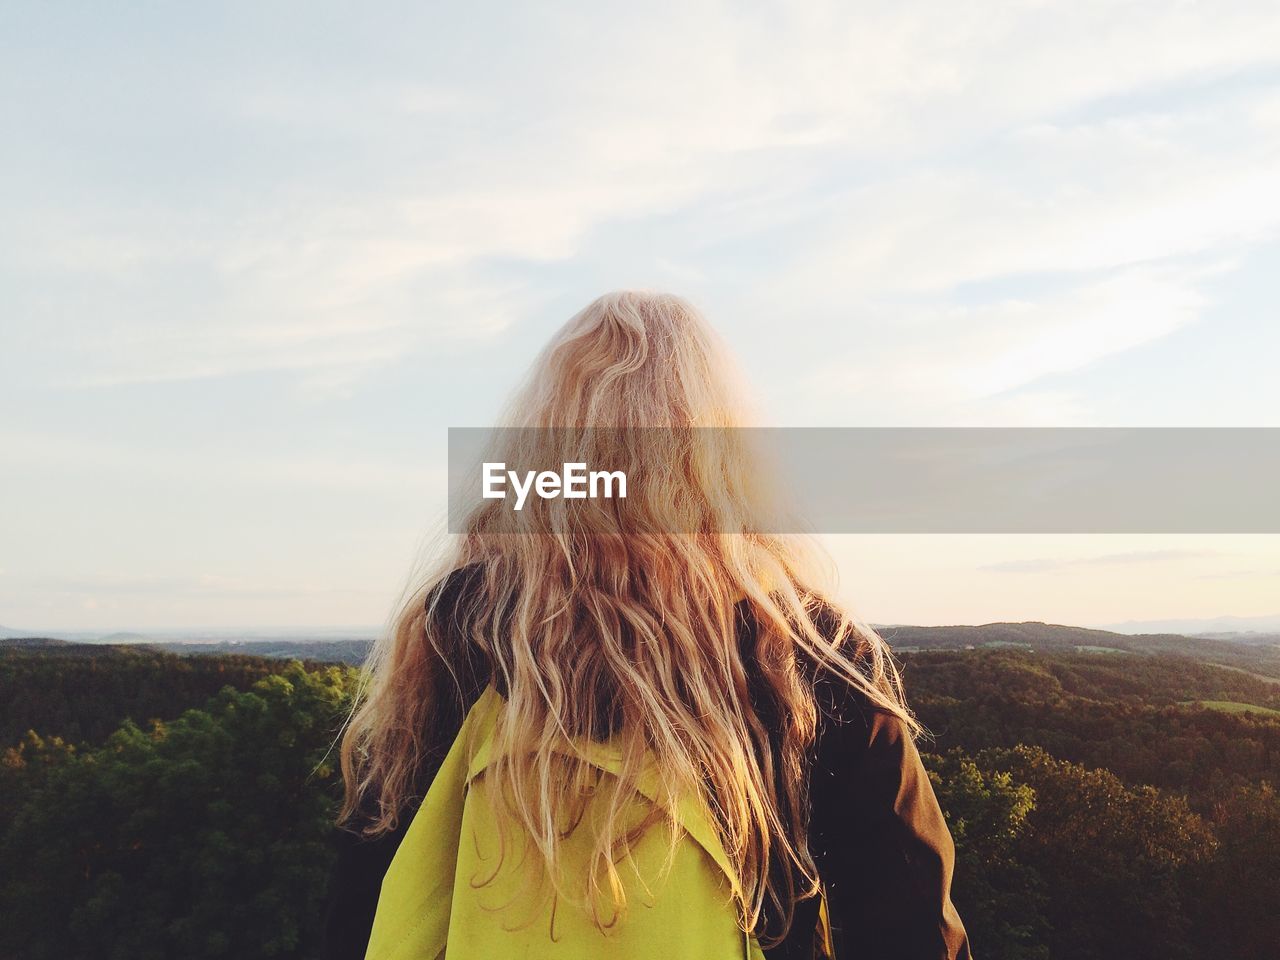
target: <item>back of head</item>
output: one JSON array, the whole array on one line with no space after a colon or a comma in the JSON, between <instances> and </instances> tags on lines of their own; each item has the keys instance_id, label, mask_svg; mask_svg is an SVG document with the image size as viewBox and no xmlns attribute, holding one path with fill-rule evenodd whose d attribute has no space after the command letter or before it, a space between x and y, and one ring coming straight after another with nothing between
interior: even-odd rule
<instances>
[{"instance_id":1,"label":"back of head","mask_svg":"<svg viewBox=\"0 0 1280 960\"><path fill-rule=\"evenodd\" d=\"M625 806L648 762L660 770L660 789L671 806L690 793L702 795L741 883L740 918L746 930L755 926L766 899L786 922L794 898L812 891L817 877L806 841L805 756L817 729L813 689L799 662L812 662L843 677L876 703L909 721L892 665L878 636L855 625L822 597L803 541L759 532L755 466L741 432L744 416L738 380L716 335L691 305L672 295L625 291L601 296L568 321L540 356L505 417L508 461L625 463L645 476L620 503L530 501L519 534L500 527L502 505L486 501L473 511L456 543L408 602L371 660L372 681L343 739L349 817L358 809L377 809L370 830L389 829L412 793L414 773L434 750L439 705L462 662L482 661L508 702L493 737L500 757L488 776L527 843L555 879L565 828L582 808L590 767L563 750L566 739L612 734L621 747L622 768L607 784L619 802L607 804L578 901L594 905L600 891L619 891L617 858L637 838L622 826ZM433 607L446 576L467 567L467 594L443 616ZM751 690L761 688L784 723L772 736L753 707ZM754 625L754 662L745 663L739 639L744 620ZM668 820L673 848L679 833Z\"/></svg>"},{"instance_id":2,"label":"back of head","mask_svg":"<svg viewBox=\"0 0 1280 960\"><path fill-rule=\"evenodd\" d=\"M510 404L506 420L511 427L726 427L740 425L742 399L733 378L728 352L698 311L684 299L668 294L619 291L600 296L571 318L555 335L534 364L525 385Z\"/></svg>"}]
</instances>

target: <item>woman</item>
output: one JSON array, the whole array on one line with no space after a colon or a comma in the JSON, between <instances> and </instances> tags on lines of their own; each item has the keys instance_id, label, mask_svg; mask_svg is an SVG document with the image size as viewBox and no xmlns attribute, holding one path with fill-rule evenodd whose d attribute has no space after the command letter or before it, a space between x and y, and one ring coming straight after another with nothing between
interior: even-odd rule
<instances>
[{"instance_id":1,"label":"woman","mask_svg":"<svg viewBox=\"0 0 1280 960\"><path fill-rule=\"evenodd\" d=\"M825 598L799 540L760 533L763 511L730 367L712 331L688 303L669 295L624 292L601 296L554 336L509 409L500 454L508 463L604 463L635 472L625 500L529 499L517 514L505 500L486 499L473 509L449 556L412 597L370 659L370 682L344 734L342 756L346 798L327 924L329 958L360 958L393 898L435 882L447 906L413 901L441 916L439 936L452 945L469 936L446 901L485 886L485 877L455 886L420 875L433 844L454 857L468 854L467 838L415 836L408 827L442 809L436 794L466 804L475 781L432 792L433 778L456 775L453 757L476 748L460 731L483 722L494 759L483 773L500 840L498 861L523 864L530 900L550 900L551 930L519 948L531 956L556 956L555 918L576 915L601 936L593 955L609 956L614 936L663 899L652 876L637 877L638 849L664 847L668 869L696 829L672 813L692 795L711 835L703 845L723 856L731 919L765 957L968 958L967 936L950 900L953 843L913 742L917 729L884 642ZM608 744L615 766L594 768L581 744ZM417 848L387 870L407 834Z\"/></svg>"}]
</instances>

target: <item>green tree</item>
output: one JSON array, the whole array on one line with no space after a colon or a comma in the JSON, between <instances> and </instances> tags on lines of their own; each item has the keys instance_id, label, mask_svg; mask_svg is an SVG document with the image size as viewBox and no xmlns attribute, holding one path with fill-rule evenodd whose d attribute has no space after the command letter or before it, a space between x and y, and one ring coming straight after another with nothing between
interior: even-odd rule
<instances>
[{"instance_id":1,"label":"green tree","mask_svg":"<svg viewBox=\"0 0 1280 960\"><path fill-rule=\"evenodd\" d=\"M953 886L954 900L977 952L987 960L1045 960L1049 954L1044 942L1048 927L1042 911L1045 898L1043 880L1032 867L1019 862L1015 853L1017 841L1028 831L1028 818L1035 805L1034 791L1025 784L1016 783L1009 773L982 771L973 759L954 749L945 755L925 754L924 759L956 845L956 872Z\"/></svg>"},{"instance_id":2,"label":"green tree","mask_svg":"<svg viewBox=\"0 0 1280 960\"><path fill-rule=\"evenodd\" d=\"M1047 939L1050 955L1078 960L1149 960L1191 957L1188 911L1181 895L1185 871L1210 859L1216 843L1207 825L1189 809L1184 798L1167 795L1152 787L1127 788L1113 773L1061 761L1038 748L1020 746L1013 749L987 751L975 758L982 769L1005 771L1035 791L1035 805L1028 817L1030 829L1019 836L1013 855L1039 873L1048 885L1044 911L1051 927Z\"/></svg>"},{"instance_id":3,"label":"green tree","mask_svg":"<svg viewBox=\"0 0 1280 960\"><path fill-rule=\"evenodd\" d=\"M58 737L41 737L33 731L28 731L24 738L15 746L5 749L0 756L0 833L30 792L37 789L51 771L74 758L75 748Z\"/></svg>"},{"instance_id":4,"label":"green tree","mask_svg":"<svg viewBox=\"0 0 1280 960\"><path fill-rule=\"evenodd\" d=\"M0 838L0 861L23 866L0 877L0 955L35 959L68 957L141 960L226 957L299 957L311 953L330 860L326 839L334 807L336 770L328 749L349 697L350 671L337 667L309 672L296 663L279 675L264 677L248 693L226 688L202 710L189 710L175 721L144 731L127 722L98 749L65 757L35 778Z\"/></svg>"},{"instance_id":5,"label":"green tree","mask_svg":"<svg viewBox=\"0 0 1280 960\"><path fill-rule=\"evenodd\" d=\"M1216 857L1188 877L1188 899L1194 906L1196 937L1205 955L1234 960L1273 960L1280 944L1280 796L1268 783L1240 789L1224 806L1218 826L1219 845Z\"/></svg>"}]
</instances>

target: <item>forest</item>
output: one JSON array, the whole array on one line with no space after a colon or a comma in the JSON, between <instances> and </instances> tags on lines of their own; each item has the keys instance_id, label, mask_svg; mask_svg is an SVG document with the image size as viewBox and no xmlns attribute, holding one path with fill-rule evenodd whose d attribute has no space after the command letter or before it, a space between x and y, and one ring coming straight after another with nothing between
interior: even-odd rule
<instances>
[{"instance_id":1,"label":"forest","mask_svg":"<svg viewBox=\"0 0 1280 960\"><path fill-rule=\"evenodd\" d=\"M930 634L927 627L886 630L901 662L910 702L927 729L920 747L957 844L956 901L979 958L1152 958L1273 960L1280 936L1280 681L1270 675L1275 649L1186 638L1151 642L1059 635L1041 625L994 625L988 633ZM315 958L330 855L328 841L340 778L331 744L354 693L360 649L307 644L256 653L0 640L0 936L0 959Z\"/></svg>"}]
</instances>

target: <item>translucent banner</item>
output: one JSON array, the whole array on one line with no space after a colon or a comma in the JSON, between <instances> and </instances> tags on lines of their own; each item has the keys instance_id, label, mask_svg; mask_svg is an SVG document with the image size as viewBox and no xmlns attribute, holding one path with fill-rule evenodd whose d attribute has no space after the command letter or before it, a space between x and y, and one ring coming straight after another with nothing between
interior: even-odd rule
<instances>
[{"instance_id":1,"label":"translucent banner","mask_svg":"<svg viewBox=\"0 0 1280 960\"><path fill-rule=\"evenodd\" d=\"M449 528L451 532L644 534L673 533L1280 533L1280 428L743 428L517 429L453 428L449 430Z\"/></svg>"}]
</instances>

